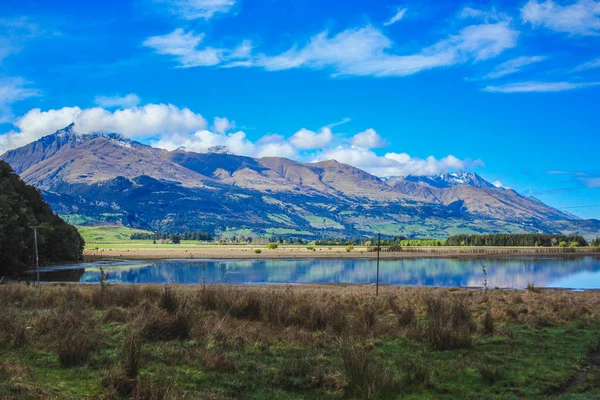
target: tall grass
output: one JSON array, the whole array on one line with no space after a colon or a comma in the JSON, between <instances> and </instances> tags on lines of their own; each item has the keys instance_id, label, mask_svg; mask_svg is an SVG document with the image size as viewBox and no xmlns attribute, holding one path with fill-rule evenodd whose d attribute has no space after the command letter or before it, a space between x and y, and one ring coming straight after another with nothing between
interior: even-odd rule
<instances>
[{"instance_id":1,"label":"tall grass","mask_svg":"<svg viewBox=\"0 0 600 400\"><path fill-rule=\"evenodd\" d=\"M424 338L431 347L438 350L462 349L471 347L473 342L472 333L474 326L470 309L463 296L447 296L433 295L425 298L425 302L427 321L423 334Z\"/></svg>"}]
</instances>

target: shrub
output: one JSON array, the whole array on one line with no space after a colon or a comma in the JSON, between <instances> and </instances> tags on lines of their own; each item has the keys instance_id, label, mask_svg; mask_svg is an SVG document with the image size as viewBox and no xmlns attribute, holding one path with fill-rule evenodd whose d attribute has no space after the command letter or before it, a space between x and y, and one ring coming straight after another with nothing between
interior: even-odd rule
<instances>
[{"instance_id":1,"label":"shrub","mask_svg":"<svg viewBox=\"0 0 600 400\"><path fill-rule=\"evenodd\" d=\"M402 246L398 244L394 244L389 246L388 251L393 252L398 252L402 251Z\"/></svg>"},{"instance_id":2,"label":"shrub","mask_svg":"<svg viewBox=\"0 0 600 400\"><path fill-rule=\"evenodd\" d=\"M483 381L488 384L492 384L499 380L502 376L502 370L496 365L489 362L480 362L475 365L475 367L480 374Z\"/></svg>"},{"instance_id":3,"label":"shrub","mask_svg":"<svg viewBox=\"0 0 600 400\"><path fill-rule=\"evenodd\" d=\"M340 344L340 353L343 363L344 372L347 380L346 393L351 396L358 396L364 398L373 398L377 397L386 398L395 398L401 388L401 382L399 378L382 363L377 363L363 350L359 350L346 343Z\"/></svg>"},{"instance_id":4,"label":"shrub","mask_svg":"<svg viewBox=\"0 0 600 400\"><path fill-rule=\"evenodd\" d=\"M364 325L364 330L367 334L374 331L376 322L376 317L377 311L372 303L368 303L361 306L361 311L362 321Z\"/></svg>"},{"instance_id":5,"label":"shrub","mask_svg":"<svg viewBox=\"0 0 600 400\"><path fill-rule=\"evenodd\" d=\"M121 307L113 306L107 310L104 316L103 321L107 322L116 323L124 323L128 321L130 317L130 315L128 311Z\"/></svg>"},{"instance_id":6,"label":"shrub","mask_svg":"<svg viewBox=\"0 0 600 400\"><path fill-rule=\"evenodd\" d=\"M255 253L257 254L261 254L262 252L262 250L260 249L255 249Z\"/></svg>"},{"instance_id":7,"label":"shrub","mask_svg":"<svg viewBox=\"0 0 600 400\"><path fill-rule=\"evenodd\" d=\"M561 247L566 247L567 245L568 244L564 241L561 241L558 246Z\"/></svg>"},{"instance_id":8,"label":"shrub","mask_svg":"<svg viewBox=\"0 0 600 400\"><path fill-rule=\"evenodd\" d=\"M308 389L312 386L314 373L313 372L313 365L306 360L301 358L300 354L296 354L280 361L272 382L273 385L287 391L299 391Z\"/></svg>"},{"instance_id":9,"label":"shrub","mask_svg":"<svg viewBox=\"0 0 600 400\"><path fill-rule=\"evenodd\" d=\"M70 367L84 364L89 358L94 346L90 339L91 332L88 331L82 327L73 326L66 334L58 338L57 352L61 366L64 367Z\"/></svg>"},{"instance_id":10,"label":"shrub","mask_svg":"<svg viewBox=\"0 0 600 400\"><path fill-rule=\"evenodd\" d=\"M493 335L495 330L495 327L494 320L490 311L489 310L484 313L482 320L482 333L485 335Z\"/></svg>"},{"instance_id":11,"label":"shrub","mask_svg":"<svg viewBox=\"0 0 600 400\"><path fill-rule=\"evenodd\" d=\"M140 359L141 343L138 333L134 332L130 332L126 337L120 355L120 361L121 367L125 374L129 378L135 378L138 376Z\"/></svg>"},{"instance_id":12,"label":"shrub","mask_svg":"<svg viewBox=\"0 0 600 400\"><path fill-rule=\"evenodd\" d=\"M406 386L412 387L419 386L425 386L431 383L432 370L421 357L416 360L412 360L406 361L402 363L403 380Z\"/></svg>"},{"instance_id":13,"label":"shrub","mask_svg":"<svg viewBox=\"0 0 600 400\"><path fill-rule=\"evenodd\" d=\"M170 286L165 285L159 302L160 307L165 310L170 314L174 314L179 308L179 301L176 295Z\"/></svg>"},{"instance_id":14,"label":"shrub","mask_svg":"<svg viewBox=\"0 0 600 400\"><path fill-rule=\"evenodd\" d=\"M441 350L462 349L471 347L472 343L472 339L471 332L473 328L472 316L469 308L463 297L448 296L444 297L438 295L425 298L427 321L425 329L425 339L434 349Z\"/></svg>"},{"instance_id":15,"label":"shrub","mask_svg":"<svg viewBox=\"0 0 600 400\"><path fill-rule=\"evenodd\" d=\"M146 339L152 341L164 341L182 339L188 338L190 333L190 326L188 318L181 313L173 315L163 312L156 312L145 317L140 334Z\"/></svg>"},{"instance_id":16,"label":"shrub","mask_svg":"<svg viewBox=\"0 0 600 400\"><path fill-rule=\"evenodd\" d=\"M231 372L235 371L235 363L222 351L218 351L211 349L203 349L201 359L203 364L207 369L212 370L216 370L226 372Z\"/></svg>"},{"instance_id":17,"label":"shrub","mask_svg":"<svg viewBox=\"0 0 600 400\"><path fill-rule=\"evenodd\" d=\"M350 251L354 250L354 246L350 244L346 246L346 251L348 252L352 252Z\"/></svg>"},{"instance_id":18,"label":"shrub","mask_svg":"<svg viewBox=\"0 0 600 400\"><path fill-rule=\"evenodd\" d=\"M399 327L408 327L413 326L416 322L416 314L414 309L411 305L407 305L400 308L393 300L390 300L389 305L396 318Z\"/></svg>"},{"instance_id":19,"label":"shrub","mask_svg":"<svg viewBox=\"0 0 600 400\"><path fill-rule=\"evenodd\" d=\"M127 375L124 370L120 368L115 368L117 369L110 370L107 374L102 380L102 385L113 390L118 394L123 397L128 397L133 391L136 385L136 379L130 378Z\"/></svg>"},{"instance_id":20,"label":"shrub","mask_svg":"<svg viewBox=\"0 0 600 400\"><path fill-rule=\"evenodd\" d=\"M541 290L534 285L534 283L528 283L527 286L527 290L534 293L539 293Z\"/></svg>"},{"instance_id":21,"label":"shrub","mask_svg":"<svg viewBox=\"0 0 600 400\"><path fill-rule=\"evenodd\" d=\"M315 249L315 247L313 246L307 246L306 249L310 251L314 251Z\"/></svg>"},{"instance_id":22,"label":"shrub","mask_svg":"<svg viewBox=\"0 0 600 400\"><path fill-rule=\"evenodd\" d=\"M267 245L267 249L276 249L278 248L278 244L276 243L270 243L268 244Z\"/></svg>"}]
</instances>

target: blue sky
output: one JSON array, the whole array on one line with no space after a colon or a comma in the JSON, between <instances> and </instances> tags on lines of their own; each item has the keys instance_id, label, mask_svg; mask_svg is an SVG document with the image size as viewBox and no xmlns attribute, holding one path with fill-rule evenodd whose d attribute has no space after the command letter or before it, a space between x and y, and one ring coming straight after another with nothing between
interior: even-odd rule
<instances>
[{"instance_id":1,"label":"blue sky","mask_svg":"<svg viewBox=\"0 0 600 400\"><path fill-rule=\"evenodd\" d=\"M266 0L148 0L92 2L68 1L3 0L0 6L0 133L0 152L28 143L74 121L79 132L114 131L143 142L170 149L182 146L195 151L207 151L211 146L226 145L233 152L253 156L282 156L307 161L335 158L379 175L428 174L459 170L475 171L490 180L583 217L600 218L600 151L600 2L580 1L453 2Z\"/></svg>"}]
</instances>

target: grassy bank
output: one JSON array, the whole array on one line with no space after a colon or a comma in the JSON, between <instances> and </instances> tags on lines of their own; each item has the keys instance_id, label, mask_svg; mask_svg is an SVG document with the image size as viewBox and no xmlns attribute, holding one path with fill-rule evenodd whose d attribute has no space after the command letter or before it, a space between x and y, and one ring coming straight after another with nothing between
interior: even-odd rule
<instances>
[{"instance_id":1,"label":"grassy bank","mask_svg":"<svg viewBox=\"0 0 600 400\"><path fill-rule=\"evenodd\" d=\"M600 339L600 292L528 291L524 292L407 288L384 288L379 297L373 296L371 287L236 287L44 286L40 288L13 285L0 287L0 398L132 398L141 399L184 398L228 399L373 398L554 398L579 399L600 397L600 369L597 350Z\"/></svg>"},{"instance_id":2,"label":"grassy bank","mask_svg":"<svg viewBox=\"0 0 600 400\"><path fill-rule=\"evenodd\" d=\"M137 233L152 233L148 231L120 226L77 226L77 230L87 243L98 242L129 242L132 234Z\"/></svg>"}]
</instances>

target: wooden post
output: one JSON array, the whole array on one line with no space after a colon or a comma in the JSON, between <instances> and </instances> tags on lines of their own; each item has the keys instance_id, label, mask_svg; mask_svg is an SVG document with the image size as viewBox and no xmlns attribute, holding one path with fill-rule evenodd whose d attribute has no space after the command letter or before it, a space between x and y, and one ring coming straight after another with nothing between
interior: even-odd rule
<instances>
[{"instance_id":1,"label":"wooden post","mask_svg":"<svg viewBox=\"0 0 600 400\"><path fill-rule=\"evenodd\" d=\"M34 248L35 254L36 271L37 277L37 284L39 287L40 281L39 260L38 248L37 231L38 226L31 226L34 231L34 244L35 250Z\"/></svg>"},{"instance_id":2,"label":"wooden post","mask_svg":"<svg viewBox=\"0 0 600 400\"><path fill-rule=\"evenodd\" d=\"M378 233L377 255L377 262L376 281L376 296L378 296L379 292L379 274L380 254L380 246L381 248L380 241L380 233Z\"/></svg>"}]
</instances>

